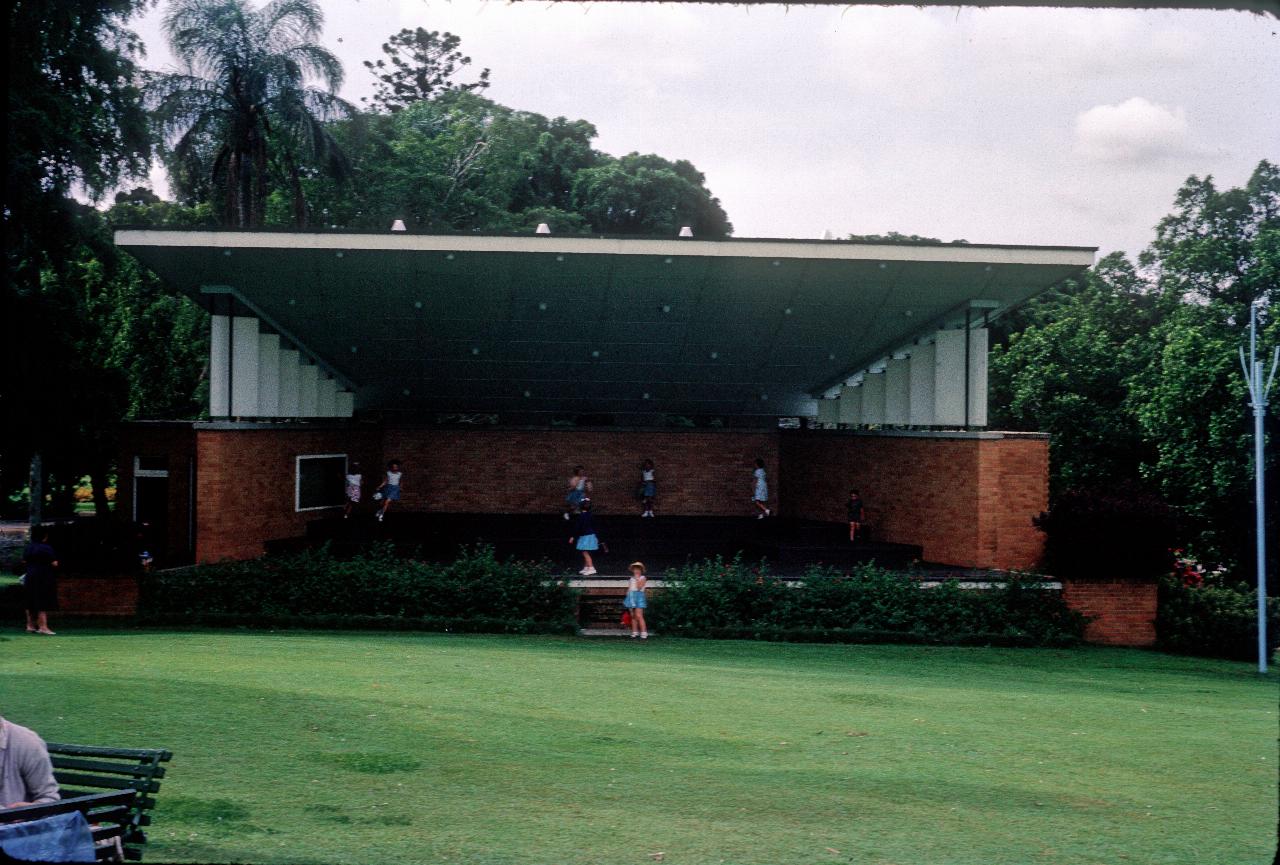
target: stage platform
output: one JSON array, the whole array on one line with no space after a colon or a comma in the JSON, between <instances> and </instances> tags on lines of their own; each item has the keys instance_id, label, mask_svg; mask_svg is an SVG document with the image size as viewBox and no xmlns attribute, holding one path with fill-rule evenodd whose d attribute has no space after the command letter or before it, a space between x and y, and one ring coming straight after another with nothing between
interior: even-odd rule
<instances>
[{"instance_id":1,"label":"stage platform","mask_svg":"<svg viewBox=\"0 0 1280 865\"><path fill-rule=\"evenodd\" d=\"M759 520L749 515L735 517L610 515L596 512L597 531L608 550L593 554L599 576L625 576L629 562L643 560L651 577L660 578L673 567L719 555L730 559L739 553L752 562L767 558L772 572L781 577L798 577L813 563L847 567L872 561L888 568L904 568L920 560L920 546L872 541L850 543L847 524L796 520L774 517ZM568 542L574 523L554 514L477 514L392 512L380 524L367 511L344 520L340 517L315 520L308 525L306 537L268 542L268 551L281 551L329 543L337 555L351 555L374 541L391 541L402 554L430 560L447 560L455 557L462 546L480 542L491 544L501 558L547 559L574 576L582 565L581 555Z\"/></svg>"}]
</instances>

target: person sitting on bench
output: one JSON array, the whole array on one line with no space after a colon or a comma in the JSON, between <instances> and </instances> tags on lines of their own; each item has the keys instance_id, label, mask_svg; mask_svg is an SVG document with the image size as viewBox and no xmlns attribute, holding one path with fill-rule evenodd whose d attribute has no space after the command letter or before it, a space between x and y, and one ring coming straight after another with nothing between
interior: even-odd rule
<instances>
[{"instance_id":1,"label":"person sitting on bench","mask_svg":"<svg viewBox=\"0 0 1280 865\"><path fill-rule=\"evenodd\" d=\"M52 764L45 743L34 731L0 718L0 808L11 808L27 805L52 803L60 800L59 789L54 777Z\"/></svg>"}]
</instances>

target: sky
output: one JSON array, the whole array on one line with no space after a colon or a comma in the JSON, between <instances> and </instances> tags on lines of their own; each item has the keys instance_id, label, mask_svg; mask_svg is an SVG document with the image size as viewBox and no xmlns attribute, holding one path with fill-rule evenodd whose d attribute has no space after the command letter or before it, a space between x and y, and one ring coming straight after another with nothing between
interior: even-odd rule
<instances>
[{"instance_id":1,"label":"sky","mask_svg":"<svg viewBox=\"0 0 1280 865\"><path fill-rule=\"evenodd\" d=\"M343 61L347 77L340 94L353 102L372 93L373 78L361 61L379 58L385 39L405 26L454 32L476 68L491 68L490 98L516 109L589 120L600 130L596 147L615 156L634 151L693 161L729 214L737 236L814 238L895 231L971 242L1092 246L1137 254L1153 239L1156 222L1170 211L1177 188L1189 175L1212 175L1221 188L1243 185L1260 159L1280 162L1280 20L1248 13L1132 10L736 6L732 5L408 0L320 0L327 20L321 42ZM163 1L132 25L146 43L148 69L180 69L165 44L160 23L167 3ZM165 193L162 175L154 173L156 191Z\"/></svg>"}]
</instances>

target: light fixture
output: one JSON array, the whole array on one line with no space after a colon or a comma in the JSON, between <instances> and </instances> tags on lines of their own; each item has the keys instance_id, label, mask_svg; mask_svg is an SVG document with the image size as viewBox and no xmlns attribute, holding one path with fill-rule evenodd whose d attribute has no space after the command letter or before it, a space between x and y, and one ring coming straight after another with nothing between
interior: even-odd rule
<instances>
[{"instance_id":1,"label":"light fixture","mask_svg":"<svg viewBox=\"0 0 1280 865\"><path fill-rule=\"evenodd\" d=\"M395 219L392 224L390 230L398 232L403 232L407 230L404 221L401 219Z\"/></svg>"},{"instance_id":2,"label":"light fixture","mask_svg":"<svg viewBox=\"0 0 1280 865\"><path fill-rule=\"evenodd\" d=\"M878 265L881 270L887 269L887 264L883 262L882 262Z\"/></svg>"},{"instance_id":3,"label":"light fixture","mask_svg":"<svg viewBox=\"0 0 1280 865\"><path fill-rule=\"evenodd\" d=\"M223 252L224 256L230 257L232 254L232 250L226 248Z\"/></svg>"},{"instance_id":4,"label":"light fixture","mask_svg":"<svg viewBox=\"0 0 1280 865\"><path fill-rule=\"evenodd\" d=\"M690 226L682 226L679 231L679 237L693 237L693 233Z\"/></svg>"},{"instance_id":5,"label":"light fixture","mask_svg":"<svg viewBox=\"0 0 1280 865\"><path fill-rule=\"evenodd\" d=\"M835 360L836 356L834 353L828 353L827 359L830 361Z\"/></svg>"},{"instance_id":6,"label":"light fixture","mask_svg":"<svg viewBox=\"0 0 1280 865\"><path fill-rule=\"evenodd\" d=\"M358 351L358 347L354 345L350 347L350 350L352 354L356 354Z\"/></svg>"},{"instance_id":7,"label":"light fixture","mask_svg":"<svg viewBox=\"0 0 1280 865\"><path fill-rule=\"evenodd\" d=\"M531 391L527 389L523 391L523 396L526 398L530 398L532 395Z\"/></svg>"},{"instance_id":8,"label":"light fixture","mask_svg":"<svg viewBox=\"0 0 1280 865\"><path fill-rule=\"evenodd\" d=\"M409 389L406 388L402 390L402 394L407 397L408 396L410 396L411 392Z\"/></svg>"},{"instance_id":9,"label":"light fixture","mask_svg":"<svg viewBox=\"0 0 1280 865\"><path fill-rule=\"evenodd\" d=\"M598 350L593 350L590 355L594 358L599 358L600 356L600 351Z\"/></svg>"},{"instance_id":10,"label":"light fixture","mask_svg":"<svg viewBox=\"0 0 1280 865\"><path fill-rule=\"evenodd\" d=\"M455 255L453 253L449 253L445 256L447 261L451 261L455 259Z\"/></svg>"},{"instance_id":11,"label":"light fixture","mask_svg":"<svg viewBox=\"0 0 1280 865\"><path fill-rule=\"evenodd\" d=\"M668 304L663 304L660 310L664 313L670 313L672 307Z\"/></svg>"},{"instance_id":12,"label":"light fixture","mask_svg":"<svg viewBox=\"0 0 1280 865\"><path fill-rule=\"evenodd\" d=\"M535 234L540 235L551 235L551 230L549 224L545 223L539 223L535 231Z\"/></svg>"},{"instance_id":13,"label":"light fixture","mask_svg":"<svg viewBox=\"0 0 1280 865\"><path fill-rule=\"evenodd\" d=\"M664 259L664 264L668 264L669 265L673 263L673 259L669 257L668 257Z\"/></svg>"},{"instance_id":14,"label":"light fixture","mask_svg":"<svg viewBox=\"0 0 1280 865\"><path fill-rule=\"evenodd\" d=\"M565 260L563 255L557 255L556 257L556 261L558 262L562 262Z\"/></svg>"},{"instance_id":15,"label":"light fixture","mask_svg":"<svg viewBox=\"0 0 1280 865\"><path fill-rule=\"evenodd\" d=\"M538 305L538 309L541 311L546 311L548 308L548 304L545 302L540 302Z\"/></svg>"},{"instance_id":16,"label":"light fixture","mask_svg":"<svg viewBox=\"0 0 1280 865\"><path fill-rule=\"evenodd\" d=\"M344 252L342 251L338 251L335 253L335 257L340 259L344 257Z\"/></svg>"},{"instance_id":17,"label":"light fixture","mask_svg":"<svg viewBox=\"0 0 1280 865\"><path fill-rule=\"evenodd\" d=\"M714 360L719 358L718 352L714 351L710 353L709 357Z\"/></svg>"},{"instance_id":18,"label":"light fixture","mask_svg":"<svg viewBox=\"0 0 1280 865\"><path fill-rule=\"evenodd\" d=\"M471 352L472 356L478 356L480 353L480 349L477 347L472 347Z\"/></svg>"},{"instance_id":19,"label":"light fixture","mask_svg":"<svg viewBox=\"0 0 1280 865\"><path fill-rule=\"evenodd\" d=\"M788 316L792 315L793 311L792 308L788 307L784 309L784 314Z\"/></svg>"},{"instance_id":20,"label":"light fixture","mask_svg":"<svg viewBox=\"0 0 1280 865\"><path fill-rule=\"evenodd\" d=\"M642 399L647 400L649 400L651 395L647 392L646 392L642 394Z\"/></svg>"},{"instance_id":21,"label":"light fixture","mask_svg":"<svg viewBox=\"0 0 1280 865\"><path fill-rule=\"evenodd\" d=\"M295 298L290 298L288 302L289 306L295 306L297 302Z\"/></svg>"},{"instance_id":22,"label":"light fixture","mask_svg":"<svg viewBox=\"0 0 1280 865\"><path fill-rule=\"evenodd\" d=\"M772 262L772 266L775 267L779 267L781 262L777 260L773 260Z\"/></svg>"},{"instance_id":23,"label":"light fixture","mask_svg":"<svg viewBox=\"0 0 1280 865\"><path fill-rule=\"evenodd\" d=\"M423 305L422 301L415 301L413 306L417 309L422 309Z\"/></svg>"}]
</instances>

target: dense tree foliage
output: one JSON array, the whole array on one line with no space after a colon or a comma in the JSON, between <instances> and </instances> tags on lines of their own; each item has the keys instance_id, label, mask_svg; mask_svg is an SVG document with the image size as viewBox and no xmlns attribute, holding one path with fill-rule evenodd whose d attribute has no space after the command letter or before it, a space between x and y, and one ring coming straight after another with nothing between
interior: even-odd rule
<instances>
[{"instance_id":1,"label":"dense tree foliage","mask_svg":"<svg viewBox=\"0 0 1280 865\"><path fill-rule=\"evenodd\" d=\"M315 169L341 179L348 171L346 159L330 133L329 121L351 115L355 110L335 94L344 77L337 57L316 43L324 18L316 0L273 0L257 10L245 0L174 0L163 21L173 54L186 60L186 72L153 75L147 89L175 191L190 204L222 198L224 223L234 227L260 227L264 222L267 197L276 188L289 190L293 225L307 224L306 200L302 192L302 176ZM315 78L322 87L308 85Z\"/></svg>"},{"instance_id":2,"label":"dense tree foliage","mask_svg":"<svg viewBox=\"0 0 1280 865\"><path fill-rule=\"evenodd\" d=\"M73 478L90 473L101 490L110 456L110 423L121 416L128 389L118 374L103 364L98 350L104 309L102 266L85 266L111 253L97 229L101 217L72 198L73 191L95 197L125 178L145 175L150 141L137 82L138 39L124 26L138 0L81 0L72 4L55 0L24 1L6 7L6 157L3 210L5 242L5 279L2 308L5 377L0 387L0 413L6 420L0 452L0 494L24 487L32 454L40 452L55 491L67 491Z\"/></svg>"},{"instance_id":3,"label":"dense tree foliage","mask_svg":"<svg viewBox=\"0 0 1280 865\"><path fill-rule=\"evenodd\" d=\"M1280 294L1280 169L1264 160L1243 188L1218 190L1211 178L1191 177L1176 194L1172 213L1157 225L1155 239L1136 266L1122 253L1105 256L1082 281L1040 297L1003 324L1004 338L991 352L991 385L995 423L1017 429L1040 429L1052 433L1052 486L1055 497L1075 488L1100 488L1129 480L1161 495L1183 515L1191 543L1202 556L1238 564L1247 561L1252 541L1252 421L1238 360L1251 302L1261 299L1262 345L1280 343L1280 323L1274 313ZM1269 508L1274 535L1280 513L1275 481ZM1280 459L1271 447L1266 470L1273 475ZM1267 424L1273 442L1277 428L1273 411Z\"/></svg>"}]
</instances>

